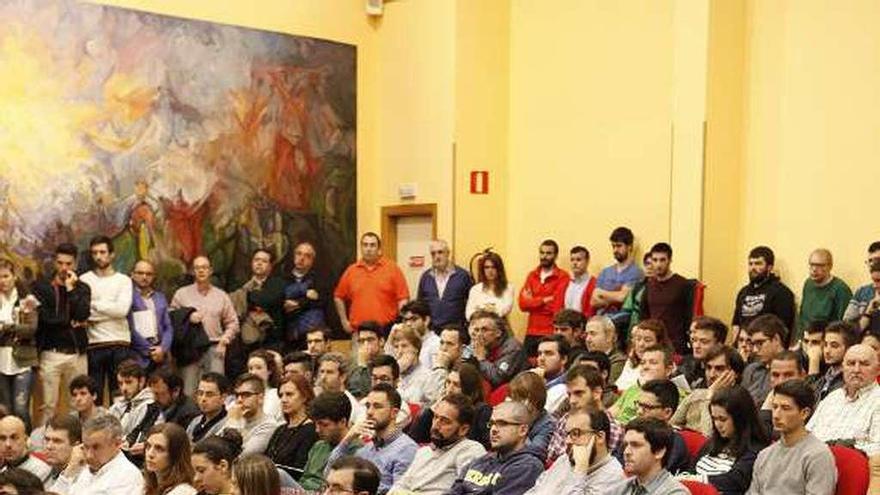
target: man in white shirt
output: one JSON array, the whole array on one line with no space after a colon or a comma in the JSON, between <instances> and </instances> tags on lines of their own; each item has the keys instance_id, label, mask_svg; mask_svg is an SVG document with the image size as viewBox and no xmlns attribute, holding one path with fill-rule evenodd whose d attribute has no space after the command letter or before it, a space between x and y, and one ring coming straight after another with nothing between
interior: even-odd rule
<instances>
[{"instance_id":1,"label":"man in white shirt","mask_svg":"<svg viewBox=\"0 0 880 495\"><path fill-rule=\"evenodd\" d=\"M820 440L827 442L836 440L853 441L855 447L870 456L880 454L880 386L876 381L880 368L876 352L867 345L859 344L848 348L843 361L844 385L831 393L819 403L813 415L807 425L807 429Z\"/></svg>"},{"instance_id":2,"label":"man in white shirt","mask_svg":"<svg viewBox=\"0 0 880 495\"><path fill-rule=\"evenodd\" d=\"M594 291L596 286L596 279L588 271L590 256L589 250L582 246L575 246L570 251L571 280L566 288L564 298L564 308L574 310L582 313L588 317L592 315L594 311L590 303Z\"/></svg>"},{"instance_id":3,"label":"man in white shirt","mask_svg":"<svg viewBox=\"0 0 880 495\"><path fill-rule=\"evenodd\" d=\"M121 449L123 442L122 427L118 419L110 415L102 415L87 421L83 428L83 443L73 448L69 462L52 489L61 495L132 495L142 493L144 488L143 475L125 456Z\"/></svg>"},{"instance_id":4,"label":"man in white shirt","mask_svg":"<svg viewBox=\"0 0 880 495\"><path fill-rule=\"evenodd\" d=\"M90 252L94 268L80 277L81 281L91 288L91 308L88 324L88 374L94 378L98 386L98 404L103 402L103 391L107 382L111 396L115 396L118 389L115 374L115 367L123 360L130 357L131 335L127 317L132 304L133 293L132 282L129 277L116 271L112 264L115 256L112 240L105 236L96 236L90 242Z\"/></svg>"}]
</instances>

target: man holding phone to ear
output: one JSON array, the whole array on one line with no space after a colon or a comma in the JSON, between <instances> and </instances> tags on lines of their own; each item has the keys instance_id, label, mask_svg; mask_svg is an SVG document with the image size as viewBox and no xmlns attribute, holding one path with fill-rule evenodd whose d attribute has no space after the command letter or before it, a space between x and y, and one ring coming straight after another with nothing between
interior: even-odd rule
<instances>
[{"instance_id":1,"label":"man holding phone to ear","mask_svg":"<svg viewBox=\"0 0 880 495\"><path fill-rule=\"evenodd\" d=\"M557 458L550 468L541 474L534 485L525 495L558 495L562 493L581 493L591 495L597 495L605 493L609 487L619 482L625 477L622 466L614 456L610 455L607 440L610 436L611 425L606 413L598 409L581 409L572 411L568 415L565 427L566 435L566 453Z\"/></svg>"}]
</instances>

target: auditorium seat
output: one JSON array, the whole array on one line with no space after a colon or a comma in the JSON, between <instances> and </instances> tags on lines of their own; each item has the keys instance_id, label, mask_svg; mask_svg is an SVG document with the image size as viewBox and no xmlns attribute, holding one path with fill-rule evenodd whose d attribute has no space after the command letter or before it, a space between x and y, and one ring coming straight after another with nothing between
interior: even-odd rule
<instances>
[{"instance_id":1,"label":"auditorium seat","mask_svg":"<svg viewBox=\"0 0 880 495\"><path fill-rule=\"evenodd\" d=\"M833 455L838 472L836 495L863 495L867 493L870 480L869 462L863 453L854 449L833 444L830 448Z\"/></svg>"},{"instance_id":2,"label":"auditorium seat","mask_svg":"<svg viewBox=\"0 0 880 495\"><path fill-rule=\"evenodd\" d=\"M700 450L708 439L700 432L688 429L683 429L679 431L686 445L690 459L693 463L697 460L697 456Z\"/></svg>"}]
</instances>

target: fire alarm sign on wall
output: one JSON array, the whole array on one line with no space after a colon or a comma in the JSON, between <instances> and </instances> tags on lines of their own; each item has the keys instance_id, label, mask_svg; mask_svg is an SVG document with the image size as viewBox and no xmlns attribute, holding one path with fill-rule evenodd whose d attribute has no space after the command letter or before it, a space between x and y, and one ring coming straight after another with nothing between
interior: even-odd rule
<instances>
[{"instance_id":1,"label":"fire alarm sign on wall","mask_svg":"<svg viewBox=\"0 0 880 495\"><path fill-rule=\"evenodd\" d=\"M470 192L473 194L488 194L489 190L489 175L488 171L472 171L470 175Z\"/></svg>"}]
</instances>

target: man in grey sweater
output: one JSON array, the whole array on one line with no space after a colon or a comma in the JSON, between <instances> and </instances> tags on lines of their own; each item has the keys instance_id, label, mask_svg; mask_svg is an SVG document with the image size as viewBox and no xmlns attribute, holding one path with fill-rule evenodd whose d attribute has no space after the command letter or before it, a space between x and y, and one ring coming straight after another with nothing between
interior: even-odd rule
<instances>
[{"instance_id":1,"label":"man in grey sweater","mask_svg":"<svg viewBox=\"0 0 880 495\"><path fill-rule=\"evenodd\" d=\"M752 480L747 495L787 495L791 494L830 495L835 494L837 474L834 458L827 445L806 430L805 424L815 405L814 391L802 380L789 380L778 385L773 389L772 408L773 427L781 434L780 440L760 452L754 465Z\"/></svg>"}]
</instances>

